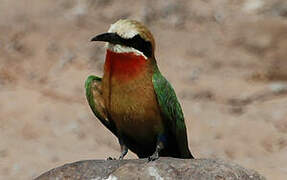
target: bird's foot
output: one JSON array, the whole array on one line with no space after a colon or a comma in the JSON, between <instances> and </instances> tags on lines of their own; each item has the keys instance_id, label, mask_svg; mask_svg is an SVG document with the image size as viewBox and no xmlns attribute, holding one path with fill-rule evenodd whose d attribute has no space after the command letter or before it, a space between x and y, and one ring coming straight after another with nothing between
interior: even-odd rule
<instances>
[{"instance_id":1,"label":"bird's foot","mask_svg":"<svg viewBox=\"0 0 287 180\"><path fill-rule=\"evenodd\" d=\"M121 150L121 154L119 158L119 160L123 160L124 156L128 153L128 149L126 145L123 143L122 139L120 139L119 142L120 142Z\"/></svg>"},{"instance_id":2,"label":"bird's foot","mask_svg":"<svg viewBox=\"0 0 287 180\"><path fill-rule=\"evenodd\" d=\"M123 160L124 156L125 155L122 155L117 159L122 160Z\"/></svg>"},{"instance_id":3,"label":"bird's foot","mask_svg":"<svg viewBox=\"0 0 287 180\"><path fill-rule=\"evenodd\" d=\"M157 144L155 152L150 156L148 158L149 163L150 161L154 161L158 159L159 159L159 153L164 147L163 143L162 143L160 140Z\"/></svg>"},{"instance_id":4,"label":"bird's foot","mask_svg":"<svg viewBox=\"0 0 287 180\"><path fill-rule=\"evenodd\" d=\"M148 157L148 161L151 162L149 161L154 161L158 159L159 159L159 155L158 152L155 152L154 154Z\"/></svg>"},{"instance_id":5,"label":"bird's foot","mask_svg":"<svg viewBox=\"0 0 287 180\"><path fill-rule=\"evenodd\" d=\"M116 160L116 158L109 157L105 160Z\"/></svg>"}]
</instances>

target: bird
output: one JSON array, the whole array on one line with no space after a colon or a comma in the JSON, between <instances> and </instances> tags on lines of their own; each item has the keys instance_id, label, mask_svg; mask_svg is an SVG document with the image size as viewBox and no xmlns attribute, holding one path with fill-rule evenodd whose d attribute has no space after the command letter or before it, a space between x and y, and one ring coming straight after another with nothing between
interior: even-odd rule
<instances>
[{"instance_id":1,"label":"bird","mask_svg":"<svg viewBox=\"0 0 287 180\"><path fill-rule=\"evenodd\" d=\"M140 158L146 158L150 161L156 160L160 157L171 157L185 159L192 159L194 158L189 149L185 121L181 106L173 88L166 78L162 75L158 67L155 57L155 41L153 36L146 26L135 20L125 19L121 19L110 25L110 27L107 32L97 35L90 40L97 41L106 42L106 54L102 78L97 76L92 75L88 76L85 83L86 97L89 105L94 114L106 128L110 130L117 138L120 145L121 153L118 159L123 160L129 150L133 152Z\"/></svg>"}]
</instances>

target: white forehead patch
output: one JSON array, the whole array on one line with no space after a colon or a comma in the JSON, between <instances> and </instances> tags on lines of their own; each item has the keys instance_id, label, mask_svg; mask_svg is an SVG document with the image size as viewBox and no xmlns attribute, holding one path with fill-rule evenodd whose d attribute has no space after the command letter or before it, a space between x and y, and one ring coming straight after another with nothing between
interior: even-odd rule
<instances>
[{"instance_id":1,"label":"white forehead patch","mask_svg":"<svg viewBox=\"0 0 287 180\"><path fill-rule=\"evenodd\" d=\"M110 33L116 33L123 38L124 38L128 39L133 37L138 34L139 34L137 30L136 29L135 24L132 24L131 22L123 20L120 20L115 23L111 25L108 31Z\"/></svg>"},{"instance_id":2,"label":"white forehead patch","mask_svg":"<svg viewBox=\"0 0 287 180\"><path fill-rule=\"evenodd\" d=\"M143 56L146 59L148 59L142 52L134 48L120 45L119 44L115 44L107 43L107 48L112 51L118 53L129 53L131 52L137 55Z\"/></svg>"}]
</instances>

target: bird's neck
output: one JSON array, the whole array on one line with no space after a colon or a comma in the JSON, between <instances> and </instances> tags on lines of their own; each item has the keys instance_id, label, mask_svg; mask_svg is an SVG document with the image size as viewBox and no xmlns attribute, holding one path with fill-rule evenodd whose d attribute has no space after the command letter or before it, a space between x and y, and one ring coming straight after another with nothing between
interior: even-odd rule
<instances>
[{"instance_id":1,"label":"bird's neck","mask_svg":"<svg viewBox=\"0 0 287 180\"><path fill-rule=\"evenodd\" d=\"M109 74L113 77L119 80L123 81L127 81L135 78L142 73L147 70L147 62L148 60L144 57L140 55L136 54L132 52L114 52L108 49L107 50L104 71Z\"/></svg>"}]
</instances>

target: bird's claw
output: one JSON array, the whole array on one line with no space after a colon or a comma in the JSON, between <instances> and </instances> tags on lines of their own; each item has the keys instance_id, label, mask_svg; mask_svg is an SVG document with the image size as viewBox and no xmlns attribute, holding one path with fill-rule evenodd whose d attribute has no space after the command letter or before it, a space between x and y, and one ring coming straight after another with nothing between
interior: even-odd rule
<instances>
[{"instance_id":1,"label":"bird's claw","mask_svg":"<svg viewBox=\"0 0 287 180\"><path fill-rule=\"evenodd\" d=\"M121 155L119 158L119 160L123 160L124 156Z\"/></svg>"},{"instance_id":2,"label":"bird's claw","mask_svg":"<svg viewBox=\"0 0 287 180\"><path fill-rule=\"evenodd\" d=\"M154 161L158 159L159 159L159 157L158 153L154 153L154 154L148 157L148 161L151 162L149 161Z\"/></svg>"},{"instance_id":3,"label":"bird's claw","mask_svg":"<svg viewBox=\"0 0 287 180\"><path fill-rule=\"evenodd\" d=\"M109 157L105 160L116 160L116 158Z\"/></svg>"}]
</instances>

